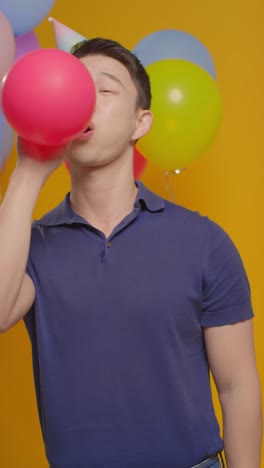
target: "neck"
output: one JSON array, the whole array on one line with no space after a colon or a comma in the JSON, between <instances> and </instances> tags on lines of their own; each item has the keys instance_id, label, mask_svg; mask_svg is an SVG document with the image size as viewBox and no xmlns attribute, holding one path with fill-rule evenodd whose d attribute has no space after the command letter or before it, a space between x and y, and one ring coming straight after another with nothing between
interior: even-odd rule
<instances>
[{"instance_id":1,"label":"neck","mask_svg":"<svg viewBox=\"0 0 264 468\"><path fill-rule=\"evenodd\" d=\"M124 158L120 158L106 165L97 167L81 166L73 165L71 171L72 185L70 198L74 211L96 228L103 231L107 238L116 225L127 215L132 211L136 196L137 188L134 182L133 169L133 154Z\"/></svg>"}]
</instances>

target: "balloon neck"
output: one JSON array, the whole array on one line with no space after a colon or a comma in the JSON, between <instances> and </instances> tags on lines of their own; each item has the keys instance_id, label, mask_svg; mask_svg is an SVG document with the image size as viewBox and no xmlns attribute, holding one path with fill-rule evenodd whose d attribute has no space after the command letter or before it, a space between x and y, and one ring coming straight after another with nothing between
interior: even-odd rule
<instances>
[{"instance_id":1,"label":"balloon neck","mask_svg":"<svg viewBox=\"0 0 264 468\"><path fill-rule=\"evenodd\" d=\"M168 176L170 174L175 175L179 175L184 171L188 169L186 168L180 168L182 169L177 169L173 170L165 171L165 175Z\"/></svg>"}]
</instances>

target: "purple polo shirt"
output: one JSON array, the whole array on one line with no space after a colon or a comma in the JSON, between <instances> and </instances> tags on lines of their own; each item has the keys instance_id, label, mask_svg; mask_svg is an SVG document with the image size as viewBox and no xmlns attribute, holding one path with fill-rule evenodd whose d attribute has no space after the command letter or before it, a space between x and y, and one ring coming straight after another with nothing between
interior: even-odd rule
<instances>
[{"instance_id":1,"label":"purple polo shirt","mask_svg":"<svg viewBox=\"0 0 264 468\"><path fill-rule=\"evenodd\" d=\"M34 376L40 421L48 460L53 468L187 468L200 462L223 448L212 404L208 364L203 337L203 326L218 326L248 319L253 316L248 281L240 256L228 235L215 223L197 213L166 201L151 192L142 183L136 182L139 188L133 211L117 226L108 238L72 210L68 194L64 201L40 220L33 223L30 253L27 270L35 285L36 297L34 305L24 319L32 344Z\"/></svg>"}]
</instances>

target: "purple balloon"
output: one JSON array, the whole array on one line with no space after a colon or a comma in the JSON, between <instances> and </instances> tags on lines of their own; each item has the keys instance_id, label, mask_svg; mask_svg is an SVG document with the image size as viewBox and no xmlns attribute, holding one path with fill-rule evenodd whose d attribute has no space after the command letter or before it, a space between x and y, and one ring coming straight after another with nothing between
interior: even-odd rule
<instances>
[{"instance_id":1,"label":"purple balloon","mask_svg":"<svg viewBox=\"0 0 264 468\"><path fill-rule=\"evenodd\" d=\"M22 57L23 56L27 53L40 48L40 44L36 35L34 32L30 32L17 36L16 37L16 44L15 61Z\"/></svg>"},{"instance_id":2,"label":"purple balloon","mask_svg":"<svg viewBox=\"0 0 264 468\"><path fill-rule=\"evenodd\" d=\"M2 168L5 162L8 158L10 154L12 147L14 136L14 132L13 130L7 122L2 112L0 110L0 169Z\"/></svg>"}]
</instances>

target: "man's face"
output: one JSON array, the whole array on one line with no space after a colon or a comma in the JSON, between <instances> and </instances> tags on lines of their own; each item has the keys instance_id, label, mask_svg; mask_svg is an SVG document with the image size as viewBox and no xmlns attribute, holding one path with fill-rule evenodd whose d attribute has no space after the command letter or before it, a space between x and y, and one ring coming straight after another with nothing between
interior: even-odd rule
<instances>
[{"instance_id":1,"label":"man's face","mask_svg":"<svg viewBox=\"0 0 264 468\"><path fill-rule=\"evenodd\" d=\"M109 163L127 151L128 147L132 145L140 114L142 110L136 109L137 95L137 91L128 71L121 63L114 59L100 55L89 55L81 59L91 75L94 81L96 89L96 103L95 110L90 122L90 129L71 144L69 156L69 161L74 164L93 166L101 166Z\"/></svg>"}]
</instances>

